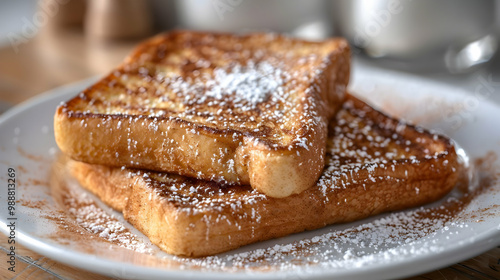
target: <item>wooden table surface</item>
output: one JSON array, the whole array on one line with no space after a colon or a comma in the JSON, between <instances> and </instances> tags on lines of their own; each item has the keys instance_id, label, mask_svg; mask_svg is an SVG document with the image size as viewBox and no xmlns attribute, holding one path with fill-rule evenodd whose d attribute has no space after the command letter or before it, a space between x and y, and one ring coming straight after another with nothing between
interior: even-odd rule
<instances>
[{"instance_id":1,"label":"wooden table surface","mask_svg":"<svg viewBox=\"0 0 500 280\"><path fill-rule=\"evenodd\" d=\"M120 62L136 42L99 42L86 40L79 30L60 30L56 32L48 31L39 35L36 39L21 46L17 54L11 46L0 47L0 112L5 108L19 103L44 91L69 83L93 76L104 74ZM62 264L29 250L22 246L16 246L17 259L16 272L7 271L6 255L8 246L6 236L0 233L0 279L110 279L110 278L78 269ZM476 257L442 269L411 278L412 279L500 279L500 246Z\"/></svg>"}]
</instances>

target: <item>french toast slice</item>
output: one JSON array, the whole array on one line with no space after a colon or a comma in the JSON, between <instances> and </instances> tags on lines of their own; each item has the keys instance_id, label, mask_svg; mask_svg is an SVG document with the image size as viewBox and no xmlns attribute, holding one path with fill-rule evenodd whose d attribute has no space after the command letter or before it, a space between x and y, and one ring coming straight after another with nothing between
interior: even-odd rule
<instances>
[{"instance_id":1,"label":"french toast slice","mask_svg":"<svg viewBox=\"0 0 500 280\"><path fill-rule=\"evenodd\" d=\"M128 221L147 236L155 244L168 253L195 257L215 254L255 242L287 235L293 233L320 228L333 223L347 222L386 212L417 206L437 200L449 192L457 182L460 164L453 145L447 138L404 123L380 113L356 98L348 96L342 108L330 125L327 153L327 164L315 186L297 194L283 198L271 198L247 186L223 187L214 182L157 172L115 168L70 161L65 166L83 187L89 190L110 206L121 212Z\"/></svg>"},{"instance_id":2,"label":"french toast slice","mask_svg":"<svg viewBox=\"0 0 500 280\"><path fill-rule=\"evenodd\" d=\"M113 72L59 107L55 115L55 138L61 150L75 160L96 164L170 172L196 178L230 184L249 184L253 188L271 197L285 197L302 191L314 185L324 166L328 122L340 108L349 79L350 63L348 43L342 39L331 39L320 42L310 42L274 34L251 34L243 36L186 31L176 31L157 36L143 43Z\"/></svg>"}]
</instances>

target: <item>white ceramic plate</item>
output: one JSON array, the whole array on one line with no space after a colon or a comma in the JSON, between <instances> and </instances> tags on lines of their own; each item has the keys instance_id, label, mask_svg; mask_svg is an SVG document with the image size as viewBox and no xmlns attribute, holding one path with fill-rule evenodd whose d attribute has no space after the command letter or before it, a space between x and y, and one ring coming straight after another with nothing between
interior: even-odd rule
<instances>
[{"instance_id":1,"label":"white ceramic plate","mask_svg":"<svg viewBox=\"0 0 500 280\"><path fill-rule=\"evenodd\" d=\"M369 279L402 277L426 272L470 258L500 244L500 184L497 179L500 163L496 156L500 153L500 107L489 102L483 98L493 86L478 83L477 92L470 92L403 74L374 68L356 62L354 69L352 91L388 113L401 117L450 136L460 145L473 166L477 162L471 188L456 190L445 199L422 208L382 215L353 223L330 226L323 229L289 236L248 246L214 257L195 259L176 258L161 252L142 235L125 222L119 213L114 212L77 186L69 186L72 195L83 202L96 201L101 216L124 228L111 243L109 233L82 221L82 213L73 212L57 201L64 199L61 193L50 189L49 174L58 152L53 135L53 115L56 107L61 101L69 99L94 80L63 87L42 95L10 110L0 117L0 230L6 234L11 234L6 225L10 222L6 203L8 168L14 168L16 181L15 237L16 241L39 253L66 264L114 277L126 278L213 279L245 279L256 278L275 279L288 278L303 279L318 278ZM469 193L470 201L463 200L464 192ZM444 211L450 212L442 217L438 214ZM464 210L456 211L461 202ZM475 191L479 187L485 187L482 192Z\"/></svg>"}]
</instances>

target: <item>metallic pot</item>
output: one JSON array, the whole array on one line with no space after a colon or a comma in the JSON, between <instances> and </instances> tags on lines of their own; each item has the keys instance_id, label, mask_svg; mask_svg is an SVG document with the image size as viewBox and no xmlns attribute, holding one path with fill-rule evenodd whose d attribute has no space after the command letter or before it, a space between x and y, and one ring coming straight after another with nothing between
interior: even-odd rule
<instances>
[{"instance_id":1,"label":"metallic pot","mask_svg":"<svg viewBox=\"0 0 500 280\"><path fill-rule=\"evenodd\" d=\"M334 12L337 30L349 39L351 43L371 57L383 58L387 61L403 66L414 68L433 69L440 69L445 68L452 72L464 72L472 69L476 66L489 60L497 50L497 39L495 35L495 0L489 0L349 0L341 0L334 3Z\"/></svg>"}]
</instances>

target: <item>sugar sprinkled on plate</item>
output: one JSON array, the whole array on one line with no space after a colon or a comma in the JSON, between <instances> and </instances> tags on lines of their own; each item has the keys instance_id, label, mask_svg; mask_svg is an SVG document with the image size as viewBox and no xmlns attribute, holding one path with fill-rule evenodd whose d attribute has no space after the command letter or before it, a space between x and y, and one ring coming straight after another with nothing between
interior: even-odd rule
<instances>
[{"instance_id":1,"label":"sugar sprinkled on plate","mask_svg":"<svg viewBox=\"0 0 500 280\"><path fill-rule=\"evenodd\" d=\"M438 244L433 244L433 239L437 234L452 235L451 228L468 228L468 223L456 219L457 214L461 209L462 202L454 198L450 197L439 206L432 208L421 207L417 209L384 215L372 221L349 227L343 230L335 230L308 238L286 244L277 244L267 248L257 249L235 254L227 254L194 259L190 258L176 257L173 259L184 262L187 268L197 268L203 270L211 270L215 269L224 271L257 270L266 271L270 269L280 271L302 271L319 266L326 268L347 269L361 267L375 263L394 261L404 255L411 255L426 254L442 250Z\"/></svg>"}]
</instances>

